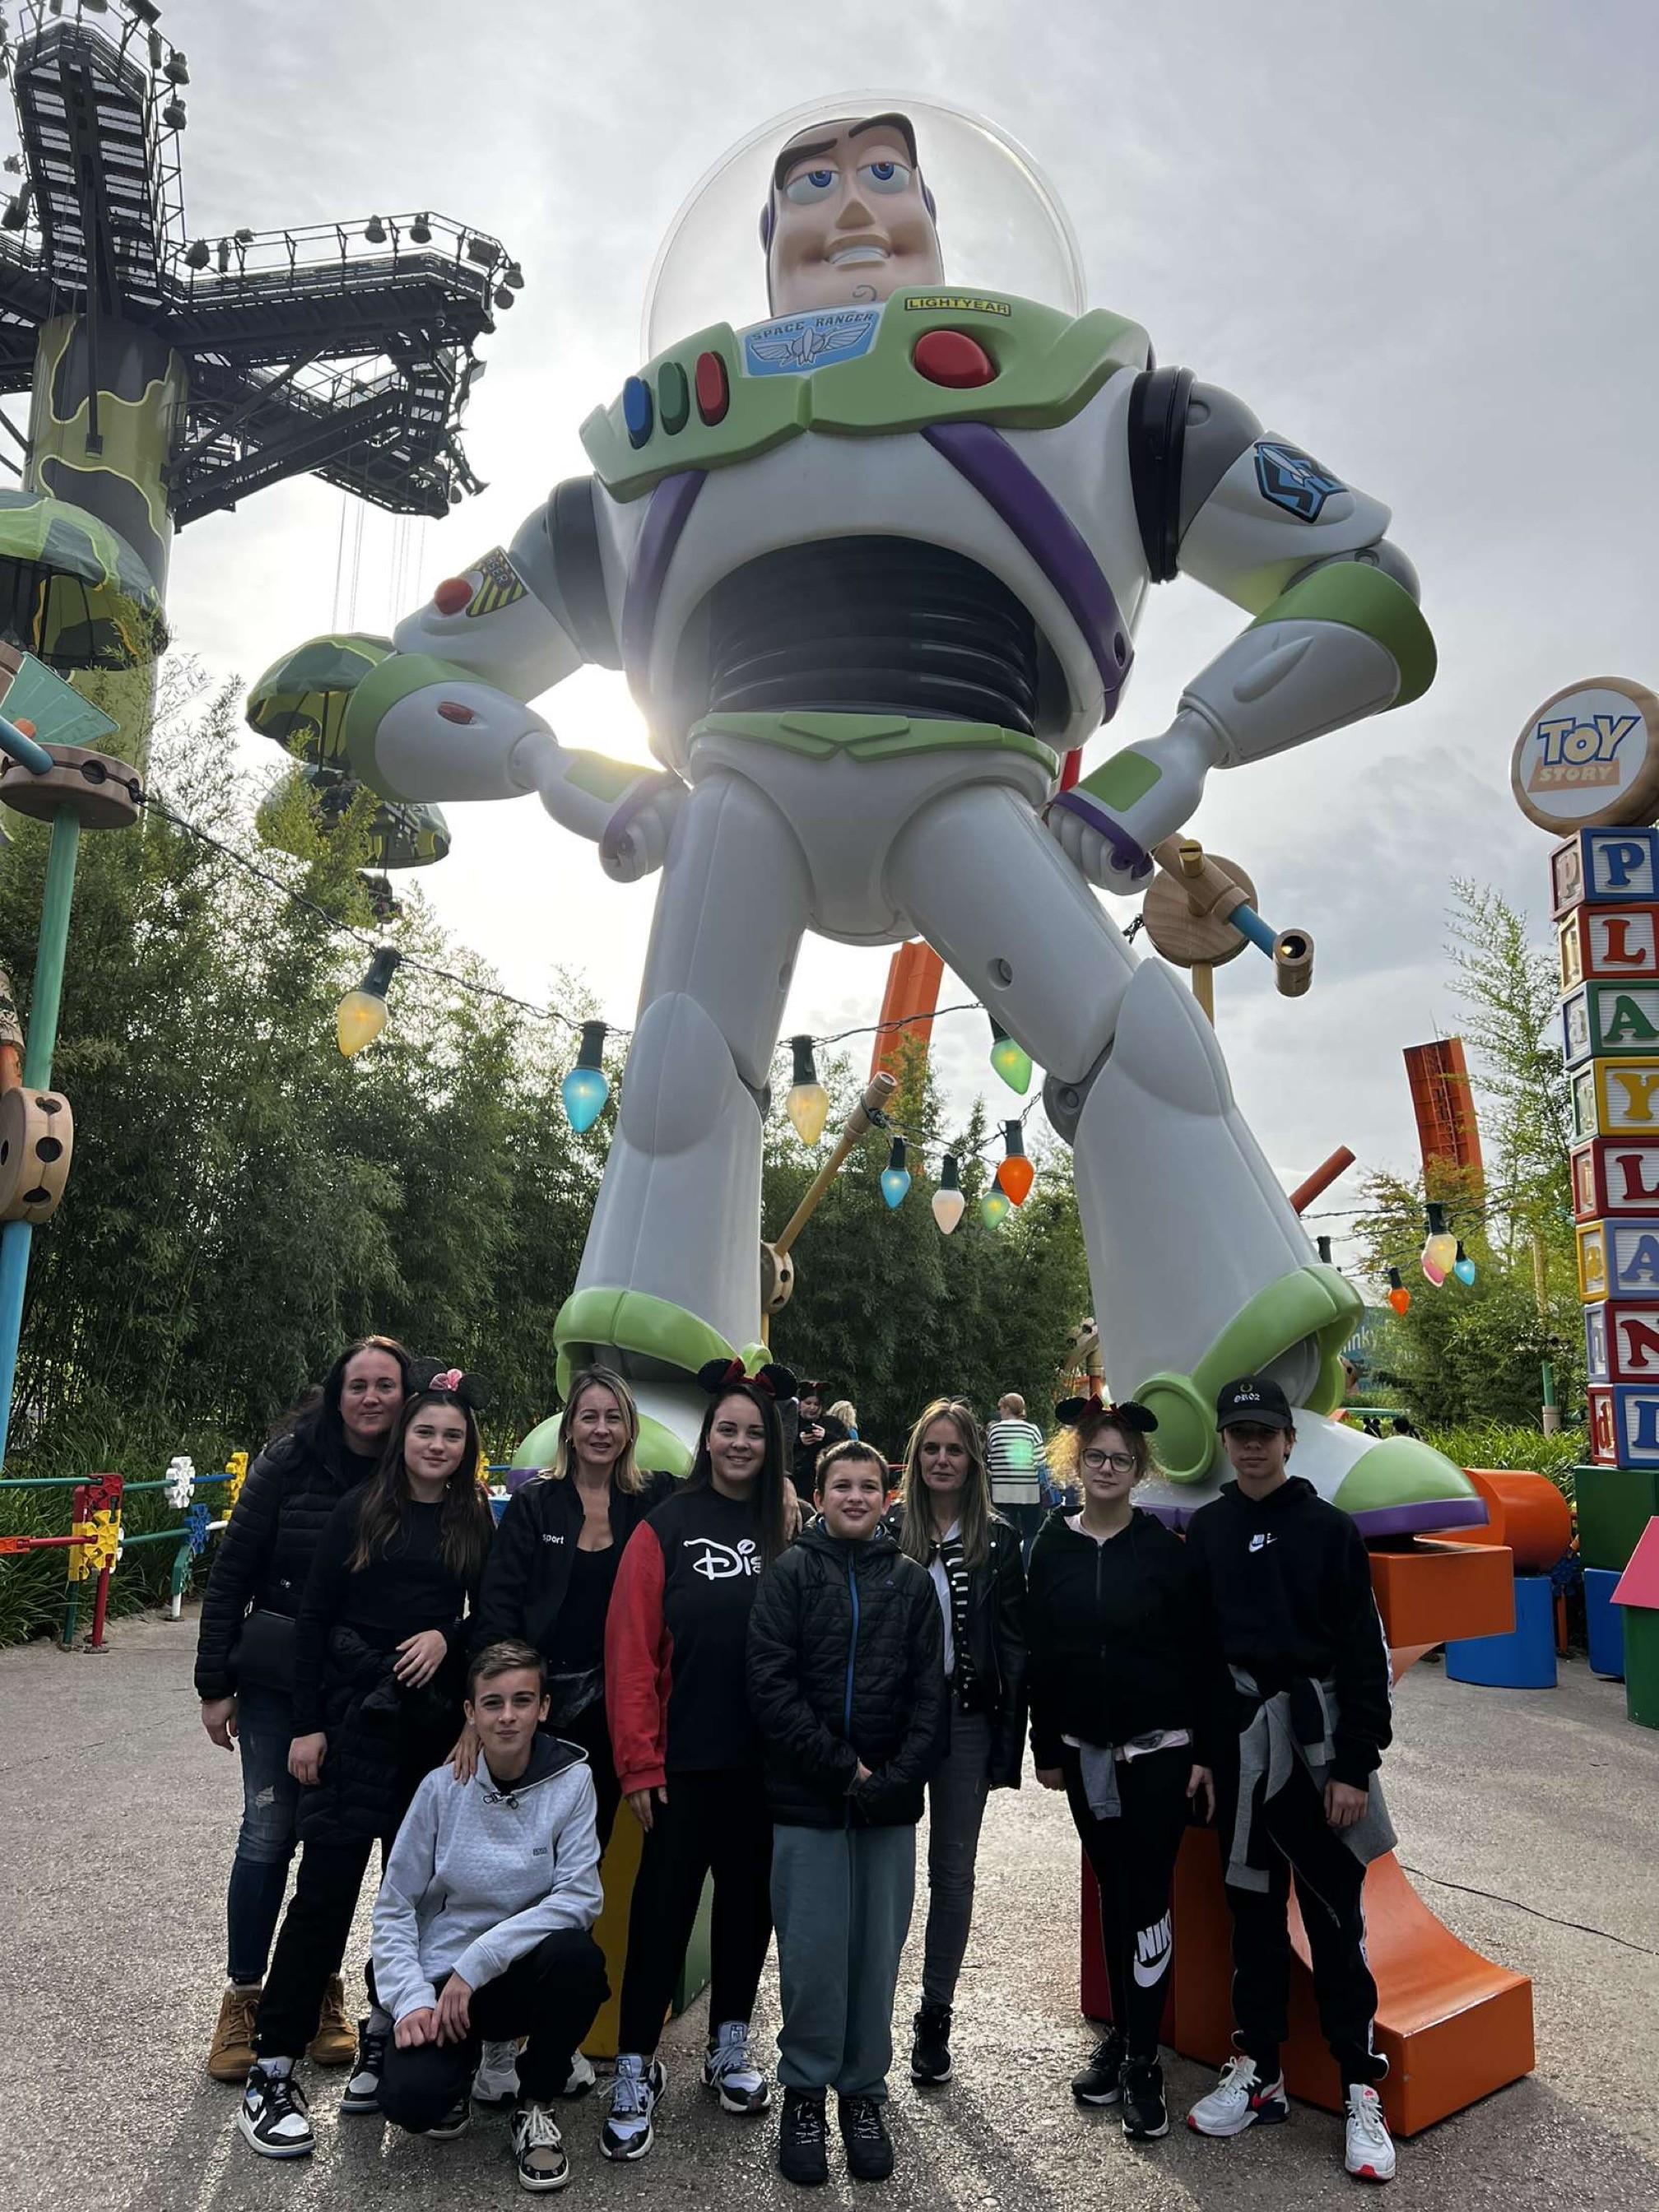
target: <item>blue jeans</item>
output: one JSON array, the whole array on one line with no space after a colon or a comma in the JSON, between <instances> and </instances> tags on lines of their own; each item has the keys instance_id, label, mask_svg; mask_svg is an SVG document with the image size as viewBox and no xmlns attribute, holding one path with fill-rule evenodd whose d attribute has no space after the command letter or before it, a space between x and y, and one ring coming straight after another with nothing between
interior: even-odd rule
<instances>
[{"instance_id":1,"label":"blue jeans","mask_svg":"<svg viewBox=\"0 0 1659 2212\"><path fill-rule=\"evenodd\" d=\"M283 1901L289 1864L295 1849L295 1822L300 1786L289 1774L287 1762L293 1731L292 1698L284 1692L250 1684L238 1692L237 1737L241 1763L244 1806L228 1894L228 1979L244 1985L263 1982Z\"/></svg>"}]
</instances>

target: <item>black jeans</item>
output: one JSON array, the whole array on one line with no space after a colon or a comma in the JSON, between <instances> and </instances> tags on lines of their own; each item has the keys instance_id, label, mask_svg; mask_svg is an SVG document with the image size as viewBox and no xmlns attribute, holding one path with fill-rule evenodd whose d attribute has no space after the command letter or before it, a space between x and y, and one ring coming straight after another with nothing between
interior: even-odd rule
<instances>
[{"instance_id":1,"label":"black jeans","mask_svg":"<svg viewBox=\"0 0 1659 2212\"><path fill-rule=\"evenodd\" d=\"M597 1797L597 1830L601 1857L609 1844L620 1801L620 1784L615 1767L604 1697L598 1698L573 1720L562 1725L546 1724L548 1733L580 1747L586 1754Z\"/></svg>"},{"instance_id":2,"label":"black jeans","mask_svg":"<svg viewBox=\"0 0 1659 2212\"><path fill-rule=\"evenodd\" d=\"M1116 1771L1122 1810L1117 1818L1100 1820L1089 1809L1076 1749L1062 1747L1062 1770L1073 1819L1099 1892L1101 1939L1111 1994L1114 2023L1123 2034L1128 2057L1143 2062L1156 2058L1173 1954L1170 1904L1175 1868L1188 1818L1187 1786L1194 1760L1190 1747L1177 1747L1118 1763Z\"/></svg>"},{"instance_id":3,"label":"black jeans","mask_svg":"<svg viewBox=\"0 0 1659 2212\"><path fill-rule=\"evenodd\" d=\"M1264 2081L1278 2077L1280 2045L1285 2038L1291 1954L1287 1915L1292 1874L1309 1943L1315 1994L1322 2032L1346 2084L1379 2081L1387 2072L1387 2062L1371 2048L1377 1992L1364 1953L1365 1929L1362 1898L1365 1869L1325 1818L1322 1793L1299 1762L1281 1790L1256 1811L1257 1828L1273 1844L1267 1891L1225 1890L1233 1923L1233 2007L1238 2046L1255 2061ZM1231 1832L1236 1794L1231 1788L1220 1817L1224 1853Z\"/></svg>"},{"instance_id":4,"label":"black jeans","mask_svg":"<svg viewBox=\"0 0 1659 2212\"><path fill-rule=\"evenodd\" d=\"M648 2055L655 2051L681 1971L707 1877L713 1873L711 2026L750 2019L772 1929L769 1891L772 1831L761 1771L757 1769L670 1774L666 1804L653 1800L653 1825L647 1835L632 1899L618 2036L620 2051Z\"/></svg>"},{"instance_id":5,"label":"black jeans","mask_svg":"<svg viewBox=\"0 0 1659 2212\"><path fill-rule=\"evenodd\" d=\"M364 1838L339 1842L311 1841L301 1845L295 1891L283 1922L260 2001L256 2038L258 2056L299 2058L315 2033L326 1983L339 1970L375 1838ZM372 1960L367 1969L369 2000L375 2001ZM395 1837L380 1838L383 1865Z\"/></svg>"},{"instance_id":6,"label":"black jeans","mask_svg":"<svg viewBox=\"0 0 1659 2212\"><path fill-rule=\"evenodd\" d=\"M476 1989L470 2003L470 2033L460 2042L403 2049L391 2042L380 2079L380 2107L386 2118L410 2132L422 2133L439 2123L468 2091L483 2041L529 2037L516 2062L520 2099L547 2103L559 2094L568 2075L572 2052L579 2050L609 1992L602 1953L589 1932L575 1929L551 1932L498 1977ZM451 1977L446 1973L434 1982L440 1994Z\"/></svg>"}]
</instances>

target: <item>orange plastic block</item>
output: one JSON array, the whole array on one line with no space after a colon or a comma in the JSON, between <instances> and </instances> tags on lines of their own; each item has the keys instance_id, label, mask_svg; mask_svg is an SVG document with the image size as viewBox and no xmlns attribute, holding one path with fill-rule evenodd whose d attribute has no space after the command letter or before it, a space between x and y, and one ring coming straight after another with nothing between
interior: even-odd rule
<instances>
[{"instance_id":1,"label":"orange plastic block","mask_svg":"<svg viewBox=\"0 0 1659 2212\"><path fill-rule=\"evenodd\" d=\"M1447 1530L1448 1540L1462 1545L1508 1546L1517 1573L1549 1572L1570 1551L1572 1534L1571 1510L1561 1492L1544 1476L1528 1471L1468 1469L1465 1471L1487 1506L1488 1520L1486 1527Z\"/></svg>"},{"instance_id":2,"label":"orange plastic block","mask_svg":"<svg viewBox=\"0 0 1659 2212\"><path fill-rule=\"evenodd\" d=\"M1408 1651L1414 1655L1449 1639L1510 1632L1514 1627L1514 1559L1508 1548L1488 1542L1419 1540L1405 1552L1373 1550L1370 1555L1372 1583L1388 1644L1396 1656L1395 1675L1404 1671L1398 1656Z\"/></svg>"}]
</instances>

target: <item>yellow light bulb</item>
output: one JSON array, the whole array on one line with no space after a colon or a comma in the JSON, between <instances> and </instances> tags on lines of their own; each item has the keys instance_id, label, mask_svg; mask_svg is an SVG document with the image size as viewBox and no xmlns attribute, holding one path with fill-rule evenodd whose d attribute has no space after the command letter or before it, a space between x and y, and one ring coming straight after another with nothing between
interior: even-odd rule
<instances>
[{"instance_id":1,"label":"yellow light bulb","mask_svg":"<svg viewBox=\"0 0 1659 2212\"><path fill-rule=\"evenodd\" d=\"M386 1000L357 988L347 993L341 1000L337 1013L337 1030L339 1051L349 1059L380 1036L386 1024L388 1010Z\"/></svg>"},{"instance_id":2,"label":"yellow light bulb","mask_svg":"<svg viewBox=\"0 0 1659 2212\"><path fill-rule=\"evenodd\" d=\"M794 1085L787 1094L786 1103L787 1114L801 1141L810 1146L818 1144L825 1128L830 1104L829 1095L820 1083L815 1082Z\"/></svg>"}]
</instances>

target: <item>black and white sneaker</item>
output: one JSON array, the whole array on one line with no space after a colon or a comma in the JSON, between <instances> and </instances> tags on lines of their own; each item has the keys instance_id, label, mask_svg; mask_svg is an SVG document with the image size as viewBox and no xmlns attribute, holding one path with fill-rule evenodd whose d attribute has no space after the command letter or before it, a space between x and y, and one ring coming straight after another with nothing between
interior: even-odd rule
<instances>
[{"instance_id":1,"label":"black and white sneaker","mask_svg":"<svg viewBox=\"0 0 1659 2212\"><path fill-rule=\"evenodd\" d=\"M952 2021L952 2009L949 2005L924 2002L913 2018L914 2037L910 2062L912 2081L921 2086L940 2086L951 2079L953 2069L949 2041Z\"/></svg>"},{"instance_id":2,"label":"black and white sneaker","mask_svg":"<svg viewBox=\"0 0 1659 2212\"><path fill-rule=\"evenodd\" d=\"M722 2110L741 2115L757 2115L769 2108L769 2087L765 2072L752 2055L748 2022L732 2021L720 2024L706 2052L702 2075L705 2087L717 2093Z\"/></svg>"},{"instance_id":3,"label":"black and white sneaker","mask_svg":"<svg viewBox=\"0 0 1659 2212\"><path fill-rule=\"evenodd\" d=\"M1115 2106L1121 2100L1121 2076L1125 2056L1124 2040L1121 2031L1113 2027L1097 2045L1087 2064L1073 2077L1070 2091L1078 2103L1097 2108Z\"/></svg>"},{"instance_id":4,"label":"black and white sneaker","mask_svg":"<svg viewBox=\"0 0 1659 2212\"><path fill-rule=\"evenodd\" d=\"M287 2159L310 2154L315 2143L305 2094L289 2073L270 2074L257 2061L247 2075L238 2113L238 2129L256 2153L265 2158Z\"/></svg>"},{"instance_id":5,"label":"black and white sneaker","mask_svg":"<svg viewBox=\"0 0 1659 2212\"><path fill-rule=\"evenodd\" d=\"M550 2192L563 2187L569 2179L569 2166L559 2130L547 2105L528 2100L517 2106L512 2118L512 2139L520 2186L533 2192Z\"/></svg>"},{"instance_id":6,"label":"black and white sneaker","mask_svg":"<svg viewBox=\"0 0 1659 2212\"><path fill-rule=\"evenodd\" d=\"M778 2165L782 2176L798 2185L817 2185L828 2181L825 2105L823 2094L811 2094L786 2087L778 2144Z\"/></svg>"},{"instance_id":7,"label":"black and white sneaker","mask_svg":"<svg viewBox=\"0 0 1659 2212\"><path fill-rule=\"evenodd\" d=\"M601 2130L599 2147L604 2156L616 2161L635 2161L648 2154L654 2140L653 2120L655 2107L665 2092L667 2076L664 2066L654 2059L648 2063L638 2054L621 2054L617 2058L609 2112Z\"/></svg>"},{"instance_id":8,"label":"black and white sneaker","mask_svg":"<svg viewBox=\"0 0 1659 2212\"><path fill-rule=\"evenodd\" d=\"M388 2042L388 2034L374 2030L367 2017L358 2022L356 2060L347 2081L339 2109L345 2115L378 2114L380 2078L385 2067Z\"/></svg>"},{"instance_id":9,"label":"black and white sneaker","mask_svg":"<svg viewBox=\"0 0 1659 2212\"><path fill-rule=\"evenodd\" d=\"M846 2096L838 2099L838 2118L850 2177L855 2180L872 2182L884 2180L891 2175L894 2161L893 2146L884 2124L882 2102L868 2096Z\"/></svg>"},{"instance_id":10,"label":"black and white sneaker","mask_svg":"<svg viewBox=\"0 0 1659 2212\"><path fill-rule=\"evenodd\" d=\"M471 2106L469 2094L465 2091L443 2117L424 2132L431 2141L451 2141L466 2132L471 2124Z\"/></svg>"},{"instance_id":11,"label":"black and white sneaker","mask_svg":"<svg viewBox=\"0 0 1659 2212\"><path fill-rule=\"evenodd\" d=\"M1169 2125L1161 2065L1154 2060L1147 2062L1127 2061L1121 2074L1122 2128L1125 2137L1132 2142L1150 2142L1167 2136Z\"/></svg>"}]
</instances>

